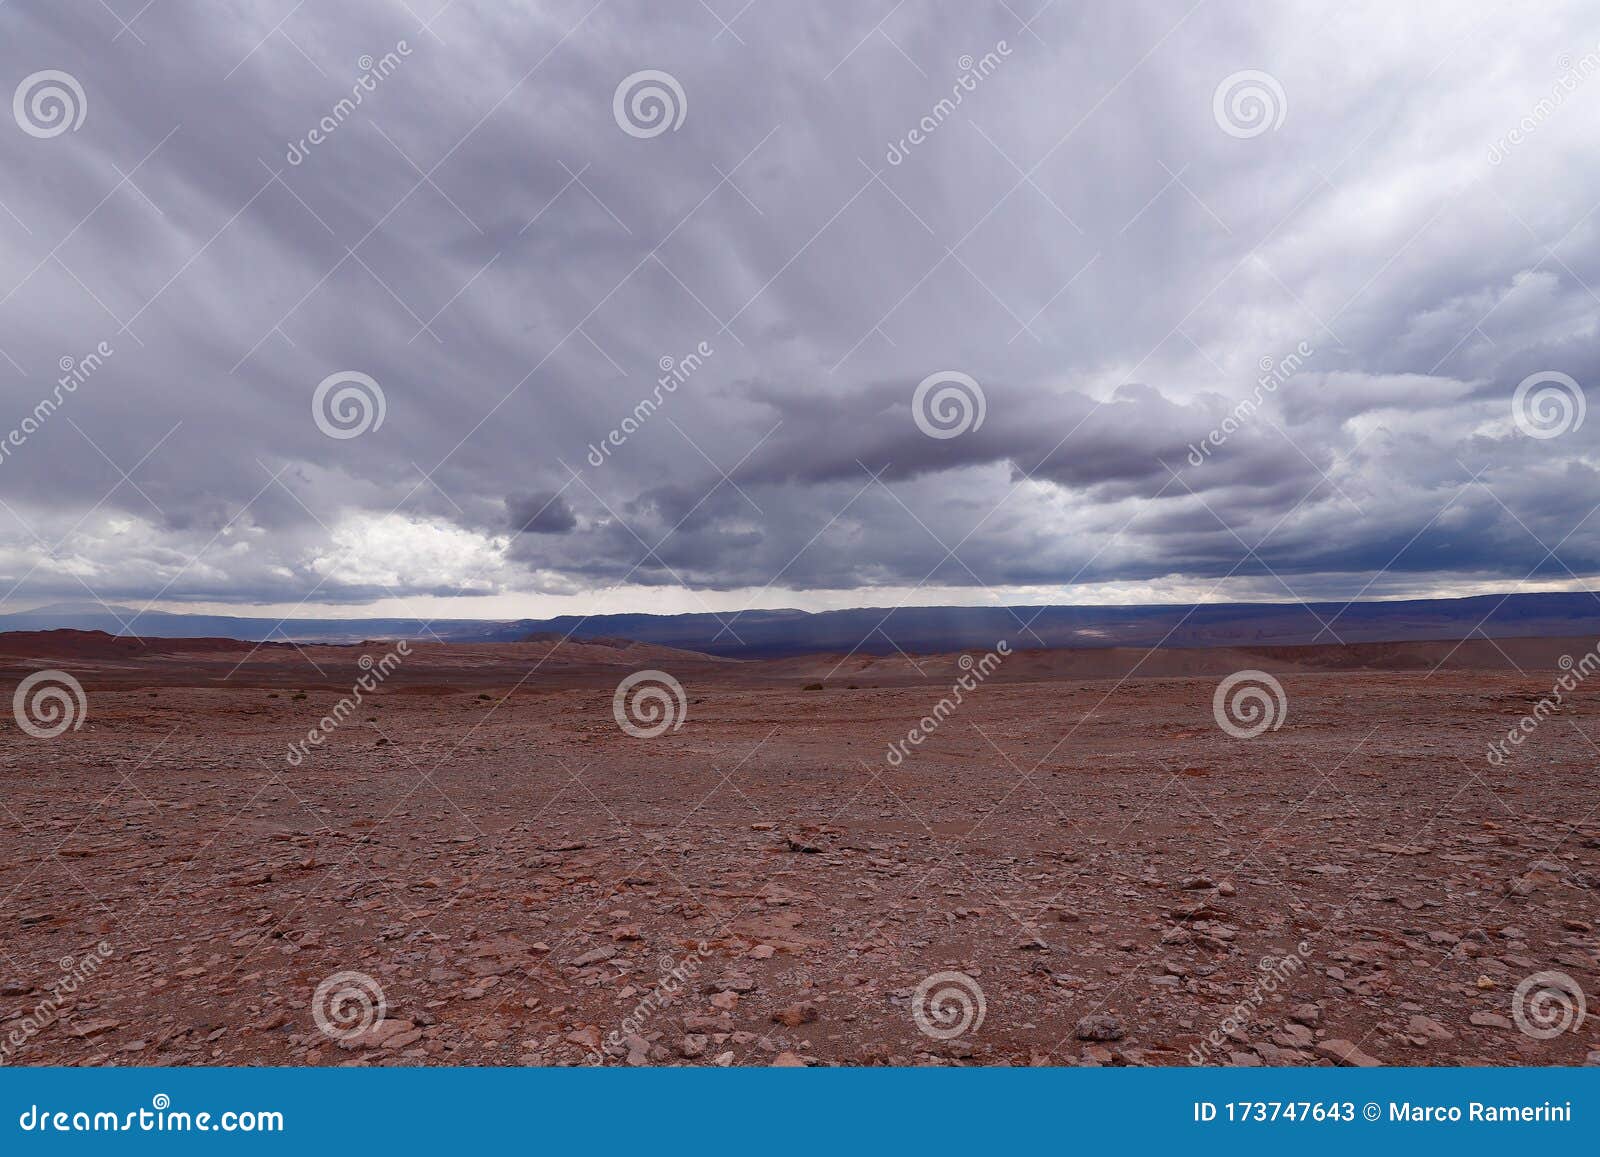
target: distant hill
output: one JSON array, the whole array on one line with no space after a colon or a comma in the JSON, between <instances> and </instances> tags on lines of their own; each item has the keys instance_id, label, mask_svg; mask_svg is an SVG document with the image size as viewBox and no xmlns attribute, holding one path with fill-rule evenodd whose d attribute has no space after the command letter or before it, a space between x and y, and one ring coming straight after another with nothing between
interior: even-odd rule
<instances>
[{"instance_id":1,"label":"distant hill","mask_svg":"<svg viewBox=\"0 0 1600 1157\"><path fill-rule=\"evenodd\" d=\"M484 689L596 687L609 698L622 675L655 670L694 688L783 684L809 691L870 689L931 683L943 688L972 667L973 652L909 655L809 654L760 659L731 659L649 643L608 644L551 637L543 641L500 643L407 643L404 658L389 665L385 689L434 696L463 694ZM1548 672L1571 664L1571 656L1592 648L1591 639L1545 637L1302 645L1058 648L1017 651L994 665L988 678L997 683L1209 678L1257 669L1277 675L1467 671ZM403 644L254 643L240 640L135 638L65 629L0 634L0 683L10 684L42 668L64 667L90 687L183 687L346 688ZM1496 701L1523 704L1532 699L1512 693Z\"/></svg>"},{"instance_id":2,"label":"distant hill","mask_svg":"<svg viewBox=\"0 0 1600 1157\"><path fill-rule=\"evenodd\" d=\"M913 607L822 612L766 611L726 614L565 616L531 625L531 631L572 633L574 637L619 636L732 657L774 657L812 653L919 654L990 648L1003 638L1015 649L1056 648L1261 646L1390 641L1457 640L1474 634L1495 637L1600 637L1600 593L1580 592L1384 602L1133 606Z\"/></svg>"},{"instance_id":3,"label":"distant hill","mask_svg":"<svg viewBox=\"0 0 1600 1157\"><path fill-rule=\"evenodd\" d=\"M1003 638L1014 648L1205 647L1285 645L1344 642L1455 640L1475 635L1502 638L1600 637L1600 593L1580 592L1350 603L1099 606L916 607L830 611L764 610L721 614L564 616L547 620L279 619L143 612L123 607L67 604L0 616L0 631L34 631L65 628L158 638L200 637L330 643L399 638L435 639L452 642L507 642L567 637L613 647L631 640L728 657L759 658L823 653L924 654L990 648Z\"/></svg>"},{"instance_id":4,"label":"distant hill","mask_svg":"<svg viewBox=\"0 0 1600 1157\"><path fill-rule=\"evenodd\" d=\"M432 638L430 630L446 641L511 641L534 629L532 620L519 626L501 621L468 619L426 620L408 618L364 619L287 619L172 613L113 605L69 603L0 615L0 632L68 629L157 638L192 638L211 637L250 641L270 640L303 642L354 643L369 639Z\"/></svg>"}]
</instances>

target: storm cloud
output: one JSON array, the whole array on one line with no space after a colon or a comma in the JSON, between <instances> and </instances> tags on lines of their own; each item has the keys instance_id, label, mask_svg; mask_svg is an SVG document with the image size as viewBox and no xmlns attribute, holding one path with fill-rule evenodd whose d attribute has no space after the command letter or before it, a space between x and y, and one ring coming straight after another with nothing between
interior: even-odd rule
<instances>
[{"instance_id":1,"label":"storm cloud","mask_svg":"<svg viewBox=\"0 0 1600 1157\"><path fill-rule=\"evenodd\" d=\"M15 0L0 8L0 78L17 99L0 132L0 591L11 606L94 598L161 605L430 606L629 609L844 603L1202 597L1308 598L1578 586L1600 569L1596 420L1581 421L1585 390L1600 382L1600 179L1592 162L1600 57L1590 6L1447 5L1037 4L444 3L64 5Z\"/></svg>"}]
</instances>

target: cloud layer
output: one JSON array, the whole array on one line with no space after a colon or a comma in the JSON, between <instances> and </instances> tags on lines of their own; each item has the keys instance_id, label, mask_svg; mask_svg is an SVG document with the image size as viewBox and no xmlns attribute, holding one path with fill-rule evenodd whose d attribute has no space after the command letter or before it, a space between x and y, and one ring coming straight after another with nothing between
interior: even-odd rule
<instances>
[{"instance_id":1,"label":"cloud layer","mask_svg":"<svg viewBox=\"0 0 1600 1157\"><path fill-rule=\"evenodd\" d=\"M1101 594L1294 598L1579 584L1600 570L1596 426L1570 411L1599 380L1600 186L1591 158L1600 55L1584 4L1558 4L1534 22L1513 7L1459 5L983 5L487 4L162 4L127 12L19 1L0 8L5 85L54 69L81 86L83 123L60 132L26 104L0 127L0 588L16 606L64 598L287 606L499 596L537 613L636 592L636 610L823 600L829 605Z\"/></svg>"}]
</instances>

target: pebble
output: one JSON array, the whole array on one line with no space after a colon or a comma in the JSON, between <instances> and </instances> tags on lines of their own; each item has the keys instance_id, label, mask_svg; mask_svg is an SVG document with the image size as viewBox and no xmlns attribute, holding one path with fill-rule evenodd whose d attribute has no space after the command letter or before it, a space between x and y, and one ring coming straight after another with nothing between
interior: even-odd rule
<instances>
[{"instance_id":1,"label":"pebble","mask_svg":"<svg viewBox=\"0 0 1600 1157\"><path fill-rule=\"evenodd\" d=\"M1075 1028L1075 1036L1080 1041L1113 1041L1122 1039L1126 1033L1125 1027L1119 1018L1111 1014L1097 1013L1078 1019Z\"/></svg>"},{"instance_id":2,"label":"pebble","mask_svg":"<svg viewBox=\"0 0 1600 1157\"><path fill-rule=\"evenodd\" d=\"M1288 1019L1299 1024L1315 1027L1321 1020L1322 1011L1318 1004L1312 1003L1304 1003L1297 1006L1290 1011Z\"/></svg>"},{"instance_id":3,"label":"pebble","mask_svg":"<svg viewBox=\"0 0 1600 1157\"><path fill-rule=\"evenodd\" d=\"M785 1008L772 1015L772 1020L788 1027L798 1027L803 1024L814 1022L818 1020L818 1010L811 1004L797 1004Z\"/></svg>"}]
</instances>

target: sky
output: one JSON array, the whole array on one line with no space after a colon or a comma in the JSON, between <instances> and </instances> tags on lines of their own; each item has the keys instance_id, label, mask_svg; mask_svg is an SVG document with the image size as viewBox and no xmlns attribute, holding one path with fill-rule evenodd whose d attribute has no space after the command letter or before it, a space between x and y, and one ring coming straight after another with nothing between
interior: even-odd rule
<instances>
[{"instance_id":1,"label":"sky","mask_svg":"<svg viewBox=\"0 0 1600 1157\"><path fill-rule=\"evenodd\" d=\"M457 618L785 607L1340 599L1586 588L1600 566L1599 417L1585 421L1585 391L1600 382L1600 170L1594 163L1600 40L1592 5L1434 4L1069 3L1065 0L781 4L768 0L542 2L10 0L0 6L0 201L0 602L6 610L63 602L311 615L418 614Z\"/></svg>"}]
</instances>

